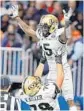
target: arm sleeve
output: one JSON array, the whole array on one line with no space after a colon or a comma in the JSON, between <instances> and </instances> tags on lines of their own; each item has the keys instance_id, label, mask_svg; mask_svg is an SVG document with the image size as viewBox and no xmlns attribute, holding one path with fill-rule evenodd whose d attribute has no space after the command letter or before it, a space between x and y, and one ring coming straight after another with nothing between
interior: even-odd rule
<instances>
[{"instance_id":1,"label":"arm sleeve","mask_svg":"<svg viewBox=\"0 0 84 111\"><path fill-rule=\"evenodd\" d=\"M57 94L56 93L56 84L54 82L50 81L47 81L49 82L45 85L44 90L44 91L46 95L44 96L51 98L55 99L53 98L55 98Z\"/></svg>"},{"instance_id":2,"label":"arm sleeve","mask_svg":"<svg viewBox=\"0 0 84 111\"><path fill-rule=\"evenodd\" d=\"M57 38L58 36L58 41L62 44L66 44L67 39L66 36L65 32L66 34L65 29L64 27L59 29L58 28L56 35Z\"/></svg>"}]
</instances>

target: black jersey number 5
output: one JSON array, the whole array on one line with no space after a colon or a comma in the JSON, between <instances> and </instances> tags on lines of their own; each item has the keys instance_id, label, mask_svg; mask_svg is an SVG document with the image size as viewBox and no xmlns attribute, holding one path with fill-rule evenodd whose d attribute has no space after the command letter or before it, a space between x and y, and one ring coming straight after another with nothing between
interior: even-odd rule
<instances>
[{"instance_id":1,"label":"black jersey number 5","mask_svg":"<svg viewBox=\"0 0 84 111\"><path fill-rule=\"evenodd\" d=\"M52 55L52 51L49 47L49 44L43 44L44 49L47 56L51 56Z\"/></svg>"}]
</instances>

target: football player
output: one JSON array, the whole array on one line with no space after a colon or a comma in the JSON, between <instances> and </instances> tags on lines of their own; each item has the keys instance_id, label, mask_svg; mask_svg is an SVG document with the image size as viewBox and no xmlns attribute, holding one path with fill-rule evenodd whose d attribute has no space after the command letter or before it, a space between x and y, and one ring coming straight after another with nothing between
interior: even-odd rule
<instances>
[{"instance_id":1,"label":"football player","mask_svg":"<svg viewBox=\"0 0 84 111\"><path fill-rule=\"evenodd\" d=\"M46 15L42 17L39 24L36 32L29 26L21 20L18 14L18 6L12 6L11 10L12 14L11 12L11 17L15 19L24 32L32 37L33 41L38 42L39 40L41 47L42 45L43 52L43 56L46 56L48 62L49 68L48 80L50 78L54 79L51 77L56 77L56 83L60 89L62 85L62 91L64 95L64 96L68 102L68 103L70 106L70 108L75 110L73 99L73 87L72 83L71 70L67 62L67 55L66 42L67 40L65 35L66 29L69 25L69 19L72 14L72 10L71 7L69 11L67 15L64 11L65 15L64 13L65 23L65 27L58 29L58 20L55 16L48 14L50 15ZM63 80L63 78L59 73L59 77L57 76L56 71L56 65L55 61L56 57L54 56L59 55L62 54L62 62L64 70L64 83ZM44 67L45 66L41 63L40 63L35 73L35 75L39 76L40 77L42 76L40 75ZM55 76L51 75L54 74L55 74ZM63 85L62 84L62 83L63 81Z\"/></svg>"},{"instance_id":2,"label":"football player","mask_svg":"<svg viewBox=\"0 0 84 111\"><path fill-rule=\"evenodd\" d=\"M55 81L49 80L48 80L46 84L43 85L41 81L40 77L36 76L29 76L26 78L25 79L22 85L23 91L25 95L26 93L26 96L22 96L21 99L29 104L31 108L31 111L44 111L42 110L49 111L56 111L56 110L58 111L59 109L58 101L57 101L56 97L57 95L60 91ZM56 61L57 71L58 76L60 74L61 76L63 72L62 61L62 56L57 57L59 58L59 61Z\"/></svg>"}]
</instances>

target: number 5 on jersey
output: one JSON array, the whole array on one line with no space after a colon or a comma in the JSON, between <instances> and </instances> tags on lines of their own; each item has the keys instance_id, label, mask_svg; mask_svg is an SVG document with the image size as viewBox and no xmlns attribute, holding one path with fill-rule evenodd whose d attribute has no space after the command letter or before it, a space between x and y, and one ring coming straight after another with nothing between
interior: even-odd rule
<instances>
[{"instance_id":1,"label":"number 5 on jersey","mask_svg":"<svg viewBox=\"0 0 84 111\"><path fill-rule=\"evenodd\" d=\"M52 50L48 47L51 45L47 44L43 44L44 54L48 55L46 56L51 56L52 54Z\"/></svg>"}]
</instances>

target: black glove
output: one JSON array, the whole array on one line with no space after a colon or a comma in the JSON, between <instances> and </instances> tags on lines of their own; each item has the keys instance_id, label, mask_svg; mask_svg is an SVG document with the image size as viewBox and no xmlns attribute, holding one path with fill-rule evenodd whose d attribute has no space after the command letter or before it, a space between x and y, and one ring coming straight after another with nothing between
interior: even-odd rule
<instances>
[{"instance_id":1,"label":"black glove","mask_svg":"<svg viewBox=\"0 0 84 111\"><path fill-rule=\"evenodd\" d=\"M56 55L55 58L56 63L62 64L62 55Z\"/></svg>"},{"instance_id":2,"label":"black glove","mask_svg":"<svg viewBox=\"0 0 84 111\"><path fill-rule=\"evenodd\" d=\"M60 90L56 84L55 85L55 95L54 100L59 92L60 94Z\"/></svg>"},{"instance_id":3,"label":"black glove","mask_svg":"<svg viewBox=\"0 0 84 111\"><path fill-rule=\"evenodd\" d=\"M46 60L47 62L45 55L44 57L42 56L40 60L40 63L45 64Z\"/></svg>"}]
</instances>

